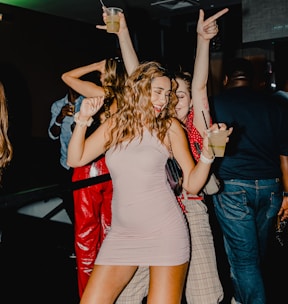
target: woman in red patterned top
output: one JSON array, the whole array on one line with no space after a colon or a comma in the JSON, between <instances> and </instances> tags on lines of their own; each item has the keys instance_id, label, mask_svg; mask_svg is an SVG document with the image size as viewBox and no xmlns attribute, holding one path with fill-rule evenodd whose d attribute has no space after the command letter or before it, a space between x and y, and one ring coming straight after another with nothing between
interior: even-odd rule
<instances>
[{"instance_id":1,"label":"woman in red patterned top","mask_svg":"<svg viewBox=\"0 0 288 304\"><path fill-rule=\"evenodd\" d=\"M194 68L193 81L190 72L180 71L176 73L176 79L178 83L178 87L176 93L179 101L176 107L177 116L182 122L187 134L194 159L198 162L202 148L203 140L202 135L207 126L212 124L209 111L209 106L207 94L207 87L209 59L209 47L210 41L218 32L218 27L215 20L226 13L229 9L225 9L204 21L204 13L201 9L197 26L197 49ZM224 296L222 286L218 274L214 243L209 221L209 216L202 192L199 196L194 196L183 190L181 198L181 202L185 207L186 215L190 231L192 251L186 286L186 300L188 304L196 303L199 304L213 304L220 303ZM220 124L221 128L226 128L225 124Z\"/></svg>"}]
</instances>

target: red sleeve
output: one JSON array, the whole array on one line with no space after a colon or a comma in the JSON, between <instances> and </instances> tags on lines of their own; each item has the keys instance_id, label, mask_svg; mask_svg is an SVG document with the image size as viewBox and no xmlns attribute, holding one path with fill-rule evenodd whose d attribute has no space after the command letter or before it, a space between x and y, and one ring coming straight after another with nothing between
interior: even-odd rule
<instances>
[{"instance_id":1,"label":"red sleeve","mask_svg":"<svg viewBox=\"0 0 288 304\"><path fill-rule=\"evenodd\" d=\"M188 115L186 123L186 127L188 138L189 141L192 154L196 162L198 162L200 157L200 154L198 153L197 146L198 145L200 152L202 149L203 143L203 139L201 135L198 130L197 130L193 124L194 113L193 108L192 109Z\"/></svg>"}]
</instances>

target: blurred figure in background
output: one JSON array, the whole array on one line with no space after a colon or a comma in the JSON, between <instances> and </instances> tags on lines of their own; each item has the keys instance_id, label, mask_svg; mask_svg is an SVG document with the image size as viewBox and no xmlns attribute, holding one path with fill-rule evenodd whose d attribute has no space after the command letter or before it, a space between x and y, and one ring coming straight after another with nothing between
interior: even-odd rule
<instances>
[{"instance_id":1,"label":"blurred figure in background","mask_svg":"<svg viewBox=\"0 0 288 304\"><path fill-rule=\"evenodd\" d=\"M214 110L213 122L225 122L228 127L233 127L233 132L230 137L230 142L227 146L224 157L215 161L215 167L218 177L222 180L223 188L219 193L212 196L216 215L224 236L224 244L230 266L230 273L234 287L234 303L241 304L266 304L266 297L262 272L267 250L268 241L278 212L282 219L288 218L288 151L287 130L285 126L287 120L277 103L273 102L270 94L256 91L252 88L253 74L253 67L251 62L244 58L235 58L225 63L224 88L222 93L212 99L211 106Z\"/></svg>"},{"instance_id":2,"label":"blurred figure in background","mask_svg":"<svg viewBox=\"0 0 288 304\"><path fill-rule=\"evenodd\" d=\"M1 81L0 82L0 188L1 186L2 177L4 169L8 166L8 165L11 161L13 156L13 148L9 138L8 135L9 122L8 111L7 101L5 93L4 87ZM0 226L0 244L2 240L2 229ZM1 221L1 217L0 216L0 221L3 222Z\"/></svg>"},{"instance_id":3,"label":"blurred figure in background","mask_svg":"<svg viewBox=\"0 0 288 304\"><path fill-rule=\"evenodd\" d=\"M68 146L72 133L74 118L74 114L77 109L79 110L83 97L75 91L70 87L68 87L67 94L61 99L54 102L51 107L51 118L48 130L49 137L53 140L59 140L60 146L60 165L59 163L60 182L67 184L72 182L72 175L73 171L67 164L67 152ZM63 205L73 225L74 223L74 217L73 198L72 191L65 191L61 196L63 201Z\"/></svg>"},{"instance_id":4,"label":"blurred figure in background","mask_svg":"<svg viewBox=\"0 0 288 304\"><path fill-rule=\"evenodd\" d=\"M75 226L74 233L79 296L81 298L91 273L94 266L94 262L104 238L110 229L111 221L111 202L113 189L111 179L97 184L75 190L73 193L74 199L74 206ZM126 70L124 64L120 58L109 58L77 68L66 72L62 75L62 80L68 85L85 97L102 96L105 98L104 106L94 115L93 121L86 132L86 138L93 132L107 119L116 112L121 92L124 87L127 76ZM109 172L106 163L104 153L94 160L84 166L74 168L72 179L74 182L110 173ZM96 83L89 80L83 80L84 76L96 71L100 73L100 83Z\"/></svg>"},{"instance_id":5,"label":"blurred figure in background","mask_svg":"<svg viewBox=\"0 0 288 304\"><path fill-rule=\"evenodd\" d=\"M273 97L281 103L283 102L285 106L285 103L288 108L288 75L285 75L284 80L283 78L280 82L279 80L279 86L277 82L277 89L273 95ZM287 74L287 71L286 72Z\"/></svg>"},{"instance_id":6,"label":"blurred figure in background","mask_svg":"<svg viewBox=\"0 0 288 304\"><path fill-rule=\"evenodd\" d=\"M4 87L1 81L0 83L0 182L1 182L3 171L11 161L12 159L13 154L13 150L12 145L8 136L8 126L9 128L8 111L7 102Z\"/></svg>"}]
</instances>

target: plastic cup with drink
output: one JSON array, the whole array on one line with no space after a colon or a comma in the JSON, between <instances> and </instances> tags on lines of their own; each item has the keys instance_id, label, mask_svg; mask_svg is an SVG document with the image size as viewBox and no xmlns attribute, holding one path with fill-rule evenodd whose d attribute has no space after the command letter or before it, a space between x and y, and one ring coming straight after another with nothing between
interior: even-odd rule
<instances>
[{"instance_id":1,"label":"plastic cup with drink","mask_svg":"<svg viewBox=\"0 0 288 304\"><path fill-rule=\"evenodd\" d=\"M209 153L214 154L215 157L223 157L224 155L226 146L227 138L229 131L230 130L219 130L210 131L208 134L208 143Z\"/></svg>"},{"instance_id":2,"label":"plastic cup with drink","mask_svg":"<svg viewBox=\"0 0 288 304\"><path fill-rule=\"evenodd\" d=\"M208 134L208 145L209 153L215 156L216 157L223 157L225 152L226 145L227 139L228 133L229 135L229 130L225 130L217 129L219 130L209 131ZM205 117L203 110L202 113L203 117L207 130L208 128L208 124Z\"/></svg>"},{"instance_id":3,"label":"plastic cup with drink","mask_svg":"<svg viewBox=\"0 0 288 304\"><path fill-rule=\"evenodd\" d=\"M120 18L119 13L124 11L120 8L116 7L105 7L105 11L107 15L106 22L107 28L107 32L112 33L116 33L119 31L120 25Z\"/></svg>"}]
</instances>

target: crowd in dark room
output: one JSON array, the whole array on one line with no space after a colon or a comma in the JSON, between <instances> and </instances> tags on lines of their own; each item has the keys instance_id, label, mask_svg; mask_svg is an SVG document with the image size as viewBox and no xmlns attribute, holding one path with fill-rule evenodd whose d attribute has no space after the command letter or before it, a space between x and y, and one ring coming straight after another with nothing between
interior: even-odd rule
<instances>
[{"instance_id":1,"label":"crowd in dark room","mask_svg":"<svg viewBox=\"0 0 288 304\"><path fill-rule=\"evenodd\" d=\"M66 94L66 87L61 79L61 74L68 70L120 54L116 36L97 29L94 25L53 16L7 5L0 4L0 9L4 17L0 25L0 79L4 85L8 101L10 126L9 131L14 150L13 160L4 173L0 193L0 274L1 280L0 303L11 304L22 302L33 303L78 303L77 283L75 261L67 256L73 249L73 231L71 225L30 216L20 216L16 210L22 206L57 195L56 191L61 190L58 171L59 165L59 145L48 137L51 104ZM217 94L221 88L221 69L223 60L239 55L252 59L258 72L255 85L261 88L261 79L267 79L267 62L272 64L273 80L283 78L288 69L288 43L287 38L242 44L242 12L241 5L231 5L228 15L218 21L220 33L211 45L211 53L210 72L208 86L209 94ZM165 63L172 68L179 63L192 71L195 52L196 26L198 12L176 16L162 21L153 20L144 12L137 14L137 18L133 17L132 11L127 11L126 16L132 38L140 60L158 60ZM270 254L270 263L266 275L270 277L269 290L273 304L287 302L285 292L287 288L284 283L287 270L287 246L281 247L271 239ZM228 303L231 290L226 258L218 225L213 215L213 208L210 208L212 229L214 234L219 270L225 290L225 297L222 303ZM213 9L206 14L214 13Z\"/></svg>"}]
</instances>

